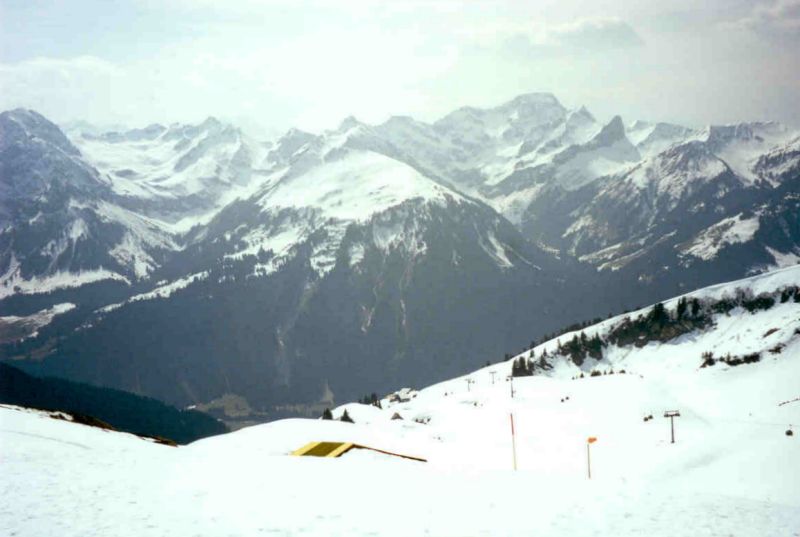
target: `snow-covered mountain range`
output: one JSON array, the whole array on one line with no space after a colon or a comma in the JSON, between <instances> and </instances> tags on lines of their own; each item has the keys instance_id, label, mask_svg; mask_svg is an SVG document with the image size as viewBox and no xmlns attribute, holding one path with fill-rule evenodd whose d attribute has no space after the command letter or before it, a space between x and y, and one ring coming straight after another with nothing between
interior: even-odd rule
<instances>
[{"instance_id":1,"label":"snow-covered mountain range","mask_svg":"<svg viewBox=\"0 0 800 537\"><path fill-rule=\"evenodd\" d=\"M402 389L379 399L380 407L352 402L332 410L335 421L289 418L175 447L75 423L57 414L14 407L0 407L0 442L4 447L0 487L6 500L0 507L0 527L18 536L55 532L66 537L112 531L119 535L203 534L416 535L692 535L792 535L800 524L800 468L796 463L800 394L797 383L800 366L800 267L791 267L694 292L553 338L509 359L420 390ZM338 458L296 457L289 454L311 442L347 442L379 450L352 449ZM571 342L601 342L595 354L579 361ZM508 377L533 355L533 375ZM678 411L672 444L667 410ZM335 485L335 495L328 488L308 485L322 482ZM337 421L346 411L355 423ZM395 457L391 453L415 457L424 461Z\"/></svg>"},{"instance_id":2,"label":"snow-covered mountain range","mask_svg":"<svg viewBox=\"0 0 800 537\"><path fill-rule=\"evenodd\" d=\"M84 283L92 270L119 279L144 279L164 264L163 252L179 251L205 233L204 226L236 202L257 197L263 213L307 209L318 220L336 219L341 228L413 198L445 197L483 201L516 225L526 237L605 269L617 269L636 259L654 245L669 241L677 265L712 259L729 245L749 242L760 226L766 208L784 200L786 191L796 188L800 134L776 123L754 123L693 129L670 124L636 121L626 127L619 116L602 125L584 108L567 110L550 94L527 94L493 109L462 108L429 125L407 117L394 117L374 128L349 117L335 130L316 135L292 129L274 142L256 142L234 127L211 118L198 125L154 125L124 132L96 133L73 126L68 136L35 112L16 110L2 114L4 235L13 227L19 243L57 216L42 203L63 205L57 232L42 234L39 248L4 248L4 293L48 290L44 279L64 276L57 283ZM242 239L248 247L231 256L294 245L307 234L298 229L294 239L251 229ZM795 229L787 229L784 239L761 249L777 265L794 256ZM76 258L73 251L110 234L116 242L96 248L109 259ZM691 230L678 229L689 220L696 221ZM726 234L734 221L744 223ZM116 233L93 227L117 227Z\"/></svg>"},{"instance_id":3,"label":"snow-covered mountain range","mask_svg":"<svg viewBox=\"0 0 800 537\"><path fill-rule=\"evenodd\" d=\"M431 124L397 116L375 126L347 117L338 128L315 135L294 129L272 142L254 140L235 127L211 118L198 125L155 125L127 131L102 133L76 125L64 132L34 111L18 110L0 113L0 300L7 334L0 356L20 360L31 368L149 394L177 404L206 403L231 394L260 409L312 404L329 396L353 398L361 391L387 390L400 383L423 383L451 376L573 322L614 312L700 286L798 262L800 258L800 137L790 129L777 123L754 123L698 129L663 123L599 121L585 108L568 110L551 94L526 94L493 109L462 108Z\"/></svg>"}]
</instances>

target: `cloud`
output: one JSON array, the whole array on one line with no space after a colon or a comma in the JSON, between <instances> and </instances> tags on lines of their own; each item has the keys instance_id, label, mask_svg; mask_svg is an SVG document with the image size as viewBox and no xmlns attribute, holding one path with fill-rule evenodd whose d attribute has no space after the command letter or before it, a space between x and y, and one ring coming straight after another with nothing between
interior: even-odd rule
<instances>
[{"instance_id":1,"label":"cloud","mask_svg":"<svg viewBox=\"0 0 800 537\"><path fill-rule=\"evenodd\" d=\"M78 117L91 117L93 108L101 108L105 112L108 107L103 104L112 100L112 89L124 84L125 72L114 64L93 56L79 56L68 59L45 58L41 57L10 64L0 64L0 109L20 107L34 108L40 111L58 116L68 108ZM92 90L87 92L88 88L103 88L103 91Z\"/></svg>"},{"instance_id":2,"label":"cloud","mask_svg":"<svg viewBox=\"0 0 800 537\"><path fill-rule=\"evenodd\" d=\"M547 36L551 42L564 47L575 49L585 49L599 51L644 46L644 41L630 25L620 19L612 18L602 18L600 19L585 19L555 27L548 32Z\"/></svg>"},{"instance_id":3,"label":"cloud","mask_svg":"<svg viewBox=\"0 0 800 537\"><path fill-rule=\"evenodd\" d=\"M507 26L505 32L494 29L495 35L506 35L500 47L508 54L529 59L533 57L559 57L577 55L588 55L612 51L638 48L644 46L644 41L632 26L619 18L585 18L562 24L551 24L531 23L522 25L517 23ZM484 33L481 38L485 39L488 34Z\"/></svg>"},{"instance_id":4,"label":"cloud","mask_svg":"<svg viewBox=\"0 0 800 537\"><path fill-rule=\"evenodd\" d=\"M212 0L134 0L126 10L99 2L48 9L49 17L44 23L36 2L15 3L26 9L6 15L18 33L0 32L0 52L8 52L0 64L0 110L20 106L32 108L59 122L82 118L94 123L140 125L150 122L198 121L209 115L236 122L256 122L272 132L296 126L310 130L332 127L349 114L373 123L391 114L408 114L430 122L461 105L491 106L522 92L552 91L568 106L585 104L600 116L618 114L697 123L736 121L753 117L789 119L800 124L798 57L792 36L797 34L797 1L749 0L669 1L601 0L588 4L579 0L462 0L390 2L379 0L233 0L221 4ZM111 23L86 27L87 17L111 17Z\"/></svg>"},{"instance_id":5,"label":"cloud","mask_svg":"<svg viewBox=\"0 0 800 537\"><path fill-rule=\"evenodd\" d=\"M342 118L352 114L365 121L382 121L388 114L423 109L429 98L419 87L427 81L445 76L458 59L458 48L449 43L430 40L425 33L413 30L387 32L373 26L364 25L356 30L331 26L276 42L245 35L236 40L229 34L183 41L160 48L158 54L145 58L113 62L93 56L66 58L39 58L0 65L0 110L18 107L32 108L59 122L81 119L96 123L120 123L139 125L151 122L195 121L211 115L236 121L243 117L257 120L270 130L296 126L314 131L335 126Z\"/></svg>"},{"instance_id":6,"label":"cloud","mask_svg":"<svg viewBox=\"0 0 800 537\"><path fill-rule=\"evenodd\" d=\"M748 15L732 23L734 28L752 31L761 36L771 38L791 37L800 39L800 0L776 0L766 3L757 4Z\"/></svg>"}]
</instances>

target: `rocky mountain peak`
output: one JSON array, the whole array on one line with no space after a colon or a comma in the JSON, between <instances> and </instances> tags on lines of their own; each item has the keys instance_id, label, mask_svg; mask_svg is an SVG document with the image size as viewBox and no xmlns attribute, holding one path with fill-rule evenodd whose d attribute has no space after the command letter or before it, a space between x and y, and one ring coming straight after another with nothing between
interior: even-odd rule
<instances>
[{"instance_id":1,"label":"rocky mountain peak","mask_svg":"<svg viewBox=\"0 0 800 537\"><path fill-rule=\"evenodd\" d=\"M76 156L80 155L80 151L74 146L59 128L59 127L35 111L19 108L6 112L0 113L0 149L15 143L23 143L37 138L60 149L65 153Z\"/></svg>"},{"instance_id":2,"label":"rocky mountain peak","mask_svg":"<svg viewBox=\"0 0 800 537\"><path fill-rule=\"evenodd\" d=\"M611 145L616 142L625 139L626 137L624 124L621 117L617 115L601 129L599 133L594 137L592 141L594 145L603 146Z\"/></svg>"}]
</instances>

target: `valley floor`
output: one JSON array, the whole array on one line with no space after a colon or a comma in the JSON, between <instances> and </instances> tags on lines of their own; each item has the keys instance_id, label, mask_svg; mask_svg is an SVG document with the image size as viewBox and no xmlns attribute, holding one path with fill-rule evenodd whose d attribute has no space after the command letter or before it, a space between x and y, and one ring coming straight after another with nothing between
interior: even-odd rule
<instances>
[{"instance_id":1,"label":"valley floor","mask_svg":"<svg viewBox=\"0 0 800 537\"><path fill-rule=\"evenodd\" d=\"M800 400L779 404L800 397L800 354L794 345L778 358L743 366L609 375L573 380L569 374L514 379L516 395L512 401L504 363L471 374L472 385L459 378L423 390L407 403L384 404L384 410L357 404L345 405L356 424L316 420L282 420L199 441L179 448L154 444L131 435L109 432L48 418L32 411L0 407L0 534L7 536L236 536L240 535L543 536L719 536L788 537L800 535L800 432L785 436L789 423L800 424ZM290 451L316 440L343 440L428 458L427 464L356 449L337 459L287 456ZM676 424L677 444L669 443L669 420L662 418L665 409L681 409ZM518 470L513 472L509 415L516 416ZM599 438L592 446L592 480L586 478L586 437ZM395 411L405 419L390 420Z\"/></svg>"}]
</instances>

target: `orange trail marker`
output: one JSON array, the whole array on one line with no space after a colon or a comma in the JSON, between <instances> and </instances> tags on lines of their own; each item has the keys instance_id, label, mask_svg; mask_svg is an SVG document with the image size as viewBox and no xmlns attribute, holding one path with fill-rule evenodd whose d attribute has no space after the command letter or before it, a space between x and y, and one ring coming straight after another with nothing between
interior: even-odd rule
<instances>
[{"instance_id":1,"label":"orange trail marker","mask_svg":"<svg viewBox=\"0 0 800 537\"><path fill-rule=\"evenodd\" d=\"M587 440L587 468L588 478L591 479L591 468L590 449L590 445L598 440L597 439L596 437L588 437Z\"/></svg>"}]
</instances>

